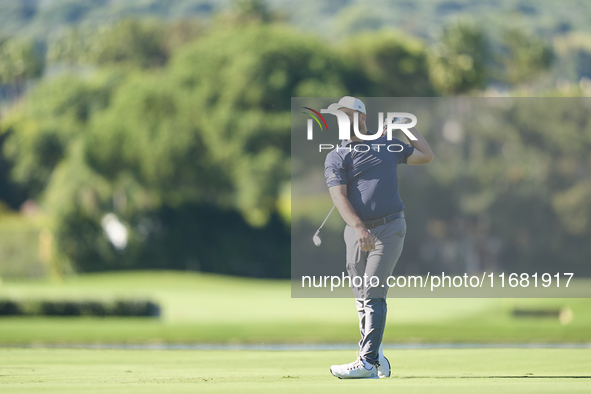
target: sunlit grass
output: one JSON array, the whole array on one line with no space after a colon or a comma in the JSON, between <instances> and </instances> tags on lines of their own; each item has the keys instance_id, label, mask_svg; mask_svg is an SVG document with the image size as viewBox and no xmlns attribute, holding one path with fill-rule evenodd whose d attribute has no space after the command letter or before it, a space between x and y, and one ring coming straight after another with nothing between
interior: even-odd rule
<instances>
[{"instance_id":1,"label":"sunlit grass","mask_svg":"<svg viewBox=\"0 0 591 394\"><path fill-rule=\"evenodd\" d=\"M153 300L161 306L162 315L160 319L140 318L114 318L6 317L0 318L0 343L60 343L117 342L136 343L153 342L258 343L354 343L358 340L357 317L353 299L291 299L289 281L240 278L190 272L166 271L140 271L81 275L58 282L45 281L33 282L4 282L0 287L0 297L17 299L38 298L90 300L139 297ZM390 299L385 342L591 342L591 300L585 299ZM572 320L563 325L557 318L515 318L511 312L516 308L569 308L572 312Z\"/></svg>"}]
</instances>

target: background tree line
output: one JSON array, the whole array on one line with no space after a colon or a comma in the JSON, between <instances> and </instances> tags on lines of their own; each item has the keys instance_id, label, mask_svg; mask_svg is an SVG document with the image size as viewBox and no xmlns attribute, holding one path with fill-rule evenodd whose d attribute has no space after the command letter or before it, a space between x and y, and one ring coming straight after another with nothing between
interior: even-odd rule
<instances>
[{"instance_id":1,"label":"background tree line","mask_svg":"<svg viewBox=\"0 0 591 394\"><path fill-rule=\"evenodd\" d=\"M61 270L84 271L151 267L189 269L244 275L284 277L289 275L290 222L289 201L290 161L290 97L307 96L421 96L475 94L493 84L519 88L545 76L554 59L552 47L545 39L510 28L489 33L471 19L459 19L440 28L433 43L392 30L370 30L332 45L316 35L302 33L286 23L285 15L257 0L238 2L211 20L196 19L170 20L128 18L114 23L69 27L53 39L42 42L33 37L12 37L0 43L0 78L5 90L39 78L45 66L45 76L21 98L22 89L3 96L12 103L0 121L0 198L9 208L18 209L27 200L34 200L52 220L53 262ZM118 248L106 237L102 220L112 212L128 230L126 248ZM406 198L437 192L447 201L455 199L453 184L422 182ZM104 9L109 2L97 1L82 4L72 1L62 7L72 20ZM555 209L573 213L585 207L585 189L564 196ZM482 184L487 162L480 170L466 173L466 184ZM30 8L12 8L15 13L37 16L38 2L25 2ZM589 229L586 224L567 232L577 238ZM529 200L519 193L510 201L527 205Z\"/></svg>"}]
</instances>

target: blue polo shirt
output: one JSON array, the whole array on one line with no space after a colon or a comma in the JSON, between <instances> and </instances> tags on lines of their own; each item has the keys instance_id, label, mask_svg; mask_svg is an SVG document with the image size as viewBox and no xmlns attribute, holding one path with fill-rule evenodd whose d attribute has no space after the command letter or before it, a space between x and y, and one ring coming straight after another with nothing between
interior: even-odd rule
<instances>
[{"instance_id":1,"label":"blue polo shirt","mask_svg":"<svg viewBox=\"0 0 591 394\"><path fill-rule=\"evenodd\" d=\"M359 217L364 221L377 219L403 210L404 206L399 195L397 168L398 164L406 164L408 158L414 151L414 147L394 138L389 141L385 136L372 141L345 141L327 155L325 162L325 178L328 187L339 185L347 185L347 196Z\"/></svg>"}]
</instances>

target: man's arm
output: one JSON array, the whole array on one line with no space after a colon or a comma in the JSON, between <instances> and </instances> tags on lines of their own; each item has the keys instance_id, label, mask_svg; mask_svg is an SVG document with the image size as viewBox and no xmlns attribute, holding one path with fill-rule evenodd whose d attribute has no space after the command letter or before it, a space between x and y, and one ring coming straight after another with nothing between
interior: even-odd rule
<instances>
[{"instance_id":1,"label":"man's arm","mask_svg":"<svg viewBox=\"0 0 591 394\"><path fill-rule=\"evenodd\" d=\"M347 185L337 185L329 187L329 192L334 203L342 217L349 226L355 230L356 236L359 244L362 251L370 251L375 250L375 243L373 237L355 211L347 196Z\"/></svg>"},{"instance_id":2,"label":"man's arm","mask_svg":"<svg viewBox=\"0 0 591 394\"><path fill-rule=\"evenodd\" d=\"M429 145L425 139L415 128L411 128L410 130L417 139L416 141L409 139L409 143L415 148L413 153L407 158L407 164L425 164L429 163L434 159L434 155Z\"/></svg>"}]
</instances>

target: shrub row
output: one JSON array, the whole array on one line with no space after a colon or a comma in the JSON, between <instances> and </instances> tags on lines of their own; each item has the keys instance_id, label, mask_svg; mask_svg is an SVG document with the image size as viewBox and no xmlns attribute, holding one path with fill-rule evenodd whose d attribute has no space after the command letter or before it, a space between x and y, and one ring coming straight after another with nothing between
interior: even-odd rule
<instances>
[{"instance_id":1,"label":"shrub row","mask_svg":"<svg viewBox=\"0 0 591 394\"><path fill-rule=\"evenodd\" d=\"M160 308L155 302L144 300L127 300L105 301L64 301L42 300L24 300L20 301L12 300L0 300L0 316L110 316L133 317L156 317L160 316Z\"/></svg>"}]
</instances>

